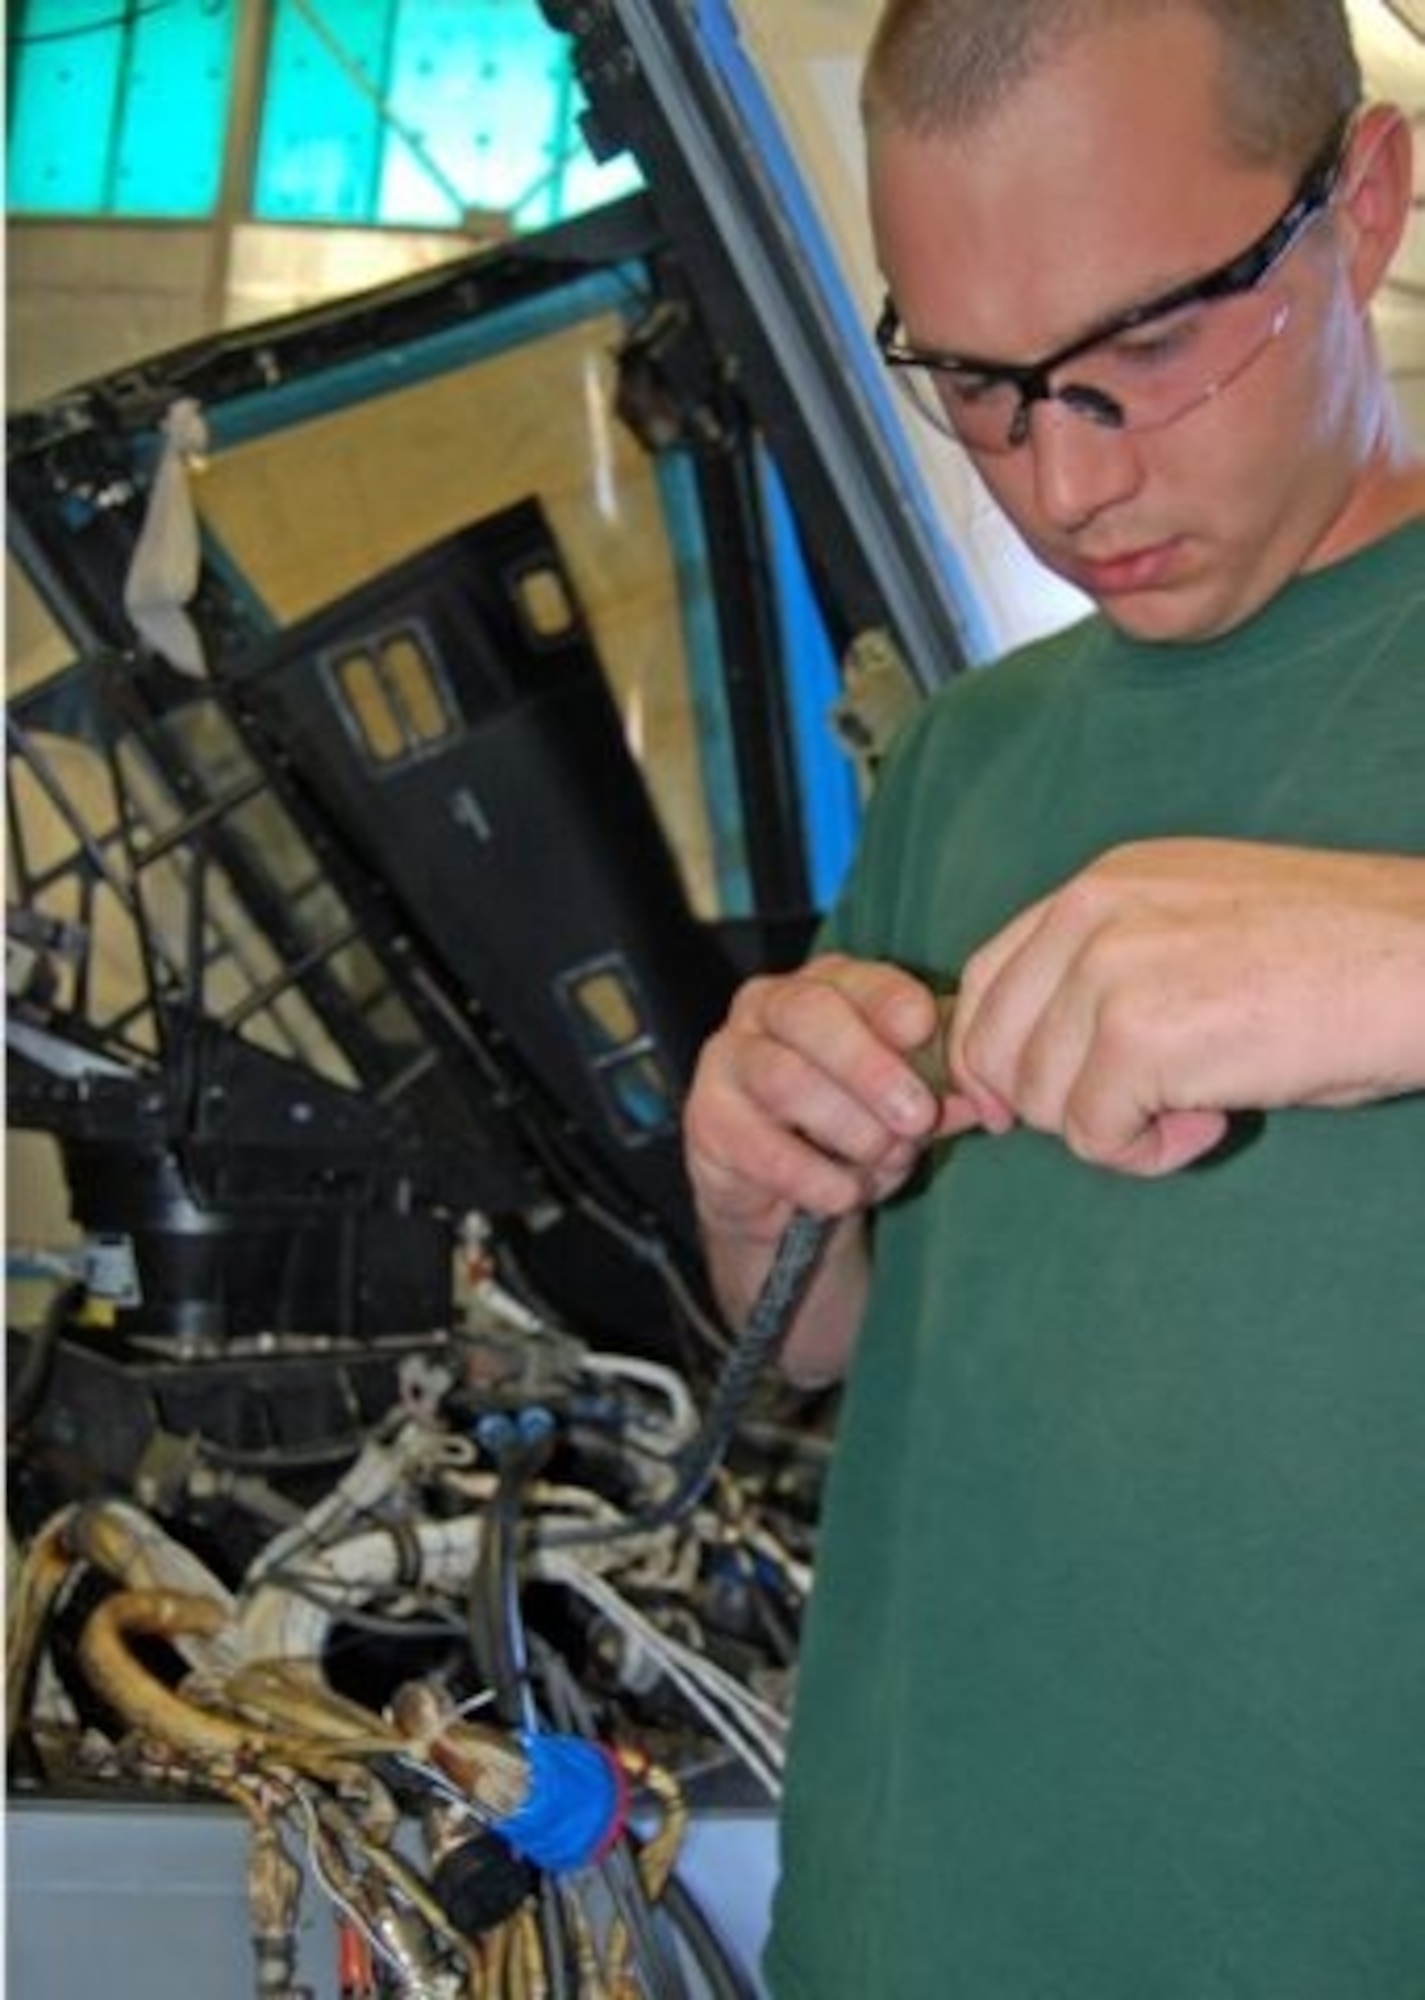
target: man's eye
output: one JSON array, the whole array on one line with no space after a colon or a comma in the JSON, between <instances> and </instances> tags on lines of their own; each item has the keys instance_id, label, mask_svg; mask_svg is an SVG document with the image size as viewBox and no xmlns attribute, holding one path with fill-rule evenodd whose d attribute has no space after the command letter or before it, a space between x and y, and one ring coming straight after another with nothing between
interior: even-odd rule
<instances>
[{"instance_id":1,"label":"man's eye","mask_svg":"<svg viewBox=\"0 0 1425 2000\"><path fill-rule=\"evenodd\" d=\"M977 407L1004 393L1006 388L1004 381L994 376L955 370L944 370L940 375L941 393L946 402L965 407Z\"/></svg>"},{"instance_id":2,"label":"man's eye","mask_svg":"<svg viewBox=\"0 0 1425 2000\"><path fill-rule=\"evenodd\" d=\"M1175 313L1123 332L1103 347L1103 355L1117 367L1146 370L1168 365L1188 356L1201 340L1204 332L1204 311L1198 308Z\"/></svg>"}]
</instances>

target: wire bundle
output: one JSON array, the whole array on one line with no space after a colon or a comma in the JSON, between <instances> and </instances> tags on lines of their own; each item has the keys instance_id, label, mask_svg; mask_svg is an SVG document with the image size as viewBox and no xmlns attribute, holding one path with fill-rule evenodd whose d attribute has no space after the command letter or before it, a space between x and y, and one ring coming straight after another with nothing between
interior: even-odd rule
<instances>
[{"instance_id":1,"label":"wire bundle","mask_svg":"<svg viewBox=\"0 0 1425 2000\"><path fill-rule=\"evenodd\" d=\"M10 1716L54 1759L84 1755L89 1772L218 1794L242 1808L252 1828L251 1928L263 2000L296 2000L299 1905L305 1887L325 1898L339 1922L345 1995L433 2000L625 2000L747 1990L674 1874L688 1815L683 1780L715 1766L739 1772L768 1800L780 1790L790 1659L810 1571L769 1492L722 1464L735 1410L713 1454L683 1379L651 1361L585 1355L557 1404L480 1408L465 1422L460 1395L401 1401L368 1435L341 1478L303 1505L274 1490L264 1517L281 1522L236 1578L222 1579L156 1519L122 1499L64 1508L33 1537L10 1596ZM79 1618L79 1691L57 1675L46 1651L53 1628ZM386 1676L380 1695L339 1693L331 1676L354 1662ZM108 1747L96 1756L91 1702L107 1712ZM154 1643L172 1655L172 1672L155 1668Z\"/></svg>"}]
</instances>

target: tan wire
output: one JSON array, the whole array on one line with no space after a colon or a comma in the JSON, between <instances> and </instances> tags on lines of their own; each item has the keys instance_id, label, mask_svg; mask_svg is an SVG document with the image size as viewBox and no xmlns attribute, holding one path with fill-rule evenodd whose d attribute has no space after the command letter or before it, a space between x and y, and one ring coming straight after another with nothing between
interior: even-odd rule
<instances>
[{"instance_id":1,"label":"tan wire","mask_svg":"<svg viewBox=\"0 0 1425 2000\"><path fill-rule=\"evenodd\" d=\"M270 1762L324 1774L333 1768L330 1746L272 1731L198 1705L170 1689L137 1661L128 1643L131 1636L214 1638L228 1622L225 1608L211 1600L177 1592L132 1590L113 1593L89 1616L79 1642L79 1661L89 1682L135 1730L180 1751L200 1765L216 1760L231 1760L241 1766Z\"/></svg>"},{"instance_id":2,"label":"tan wire","mask_svg":"<svg viewBox=\"0 0 1425 2000\"><path fill-rule=\"evenodd\" d=\"M74 1509L66 1508L46 1522L35 1536L23 1558L19 1576L7 1607L5 1683L6 1741L8 1746L22 1714L29 1681L55 1599L72 1566L65 1537Z\"/></svg>"}]
</instances>

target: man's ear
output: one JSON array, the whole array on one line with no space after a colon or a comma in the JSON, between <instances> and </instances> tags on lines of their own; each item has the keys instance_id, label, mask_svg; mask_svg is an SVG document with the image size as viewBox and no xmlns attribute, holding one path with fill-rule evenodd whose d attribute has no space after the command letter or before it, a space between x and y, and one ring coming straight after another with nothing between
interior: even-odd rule
<instances>
[{"instance_id":1,"label":"man's ear","mask_svg":"<svg viewBox=\"0 0 1425 2000\"><path fill-rule=\"evenodd\" d=\"M1337 202L1338 209L1348 220L1347 243L1353 290L1360 307L1368 305L1381 284L1400 245L1411 214L1414 185L1412 134L1409 121L1398 108L1385 104L1369 106L1358 118L1350 139Z\"/></svg>"}]
</instances>

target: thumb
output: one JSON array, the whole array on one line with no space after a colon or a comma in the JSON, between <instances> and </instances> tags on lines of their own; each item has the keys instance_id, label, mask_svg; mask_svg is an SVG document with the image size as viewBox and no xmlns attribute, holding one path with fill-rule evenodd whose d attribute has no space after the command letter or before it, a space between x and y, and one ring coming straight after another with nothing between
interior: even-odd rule
<instances>
[{"instance_id":1,"label":"thumb","mask_svg":"<svg viewBox=\"0 0 1425 2000\"><path fill-rule=\"evenodd\" d=\"M1144 1178L1164 1177L1205 1159L1226 1137L1229 1127L1228 1113L1218 1110L1167 1110L1157 1115L1119 1151L1109 1156L1096 1155L1099 1163L1122 1172Z\"/></svg>"}]
</instances>

